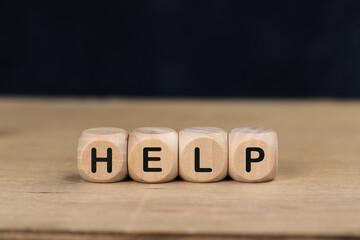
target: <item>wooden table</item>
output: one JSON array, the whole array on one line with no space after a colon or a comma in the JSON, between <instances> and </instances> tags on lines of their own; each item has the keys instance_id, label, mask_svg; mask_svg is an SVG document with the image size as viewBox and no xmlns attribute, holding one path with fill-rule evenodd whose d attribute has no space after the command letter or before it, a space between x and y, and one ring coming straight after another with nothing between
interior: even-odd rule
<instances>
[{"instance_id":1,"label":"wooden table","mask_svg":"<svg viewBox=\"0 0 360 240\"><path fill-rule=\"evenodd\" d=\"M192 100L66 99L19 99L1 97L0 105L0 237L12 239L22 238L33 239L87 239L92 237L98 239L136 239L140 238L157 239L226 239L262 237L276 238L323 238L360 237L360 102L344 101L296 101ZM279 172L275 181L265 183L249 184L236 182L229 179L216 183L191 183L179 180L163 184L142 184L131 180L110 184L99 184L84 182L77 173L76 164L77 138L82 130L89 127L112 126L124 128L129 131L139 126L166 126L179 130L186 127L207 125L230 129L243 126L263 126L272 128L278 132L280 149Z\"/></svg>"}]
</instances>

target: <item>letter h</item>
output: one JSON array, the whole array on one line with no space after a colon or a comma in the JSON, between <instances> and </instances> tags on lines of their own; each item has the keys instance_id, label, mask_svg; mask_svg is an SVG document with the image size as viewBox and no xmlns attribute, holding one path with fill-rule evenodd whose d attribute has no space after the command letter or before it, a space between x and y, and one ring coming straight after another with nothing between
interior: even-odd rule
<instances>
[{"instance_id":1,"label":"letter h","mask_svg":"<svg viewBox=\"0 0 360 240\"><path fill-rule=\"evenodd\" d=\"M112 149L110 148L107 149L107 157L105 158L97 158L96 155L96 148L92 148L91 153L91 167L92 173L96 173L96 166L97 162L107 162L107 172L110 173L112 172Z\"/></svg>"}]
</instances>

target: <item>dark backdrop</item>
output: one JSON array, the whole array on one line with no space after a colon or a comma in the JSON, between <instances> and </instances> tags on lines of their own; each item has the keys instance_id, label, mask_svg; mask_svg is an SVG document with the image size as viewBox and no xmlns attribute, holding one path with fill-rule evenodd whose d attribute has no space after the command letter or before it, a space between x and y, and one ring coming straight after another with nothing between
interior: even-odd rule
<instances>
[{"instance_id":1,"label":"dark backdrop","mask_svg":"<svg viewBox=\"0 0 360 240\"><path fill-rule=\"evenodd\" d=\"M360 1L195 1L170 1L32 1L24 2L0 0L0 94L50 95L101 95L140 96L249 97L360 97Z\"/></svg>"}]
</instances>

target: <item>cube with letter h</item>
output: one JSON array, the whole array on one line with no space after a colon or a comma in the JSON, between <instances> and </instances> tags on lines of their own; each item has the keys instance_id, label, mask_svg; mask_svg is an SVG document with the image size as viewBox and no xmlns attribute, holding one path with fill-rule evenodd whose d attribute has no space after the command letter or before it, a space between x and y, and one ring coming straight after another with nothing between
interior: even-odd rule
<instances>
[{"instance_id":1,"label":"cube with letter h","mask_svg":"<svg viewBox=\"0 0 360 240\"><path fill-rule=\"evenodd\" d=\"M125 130L118 128L91 128L83 131L79 139L78 146L78 170L81 177L86 180L92 182L115 182L120 181L127 177L127 148L128 134Z\"/></svg>"},{"instance_id":2,"label":"cube with letter h","mask_svg":"<svg viewBox=\"0 0 360 240\"><path fill-rule=\"evenodd\" d=\"M271 180L276 176L278 165L278 144L277 135L275 131L265 128L236 128L231 131L229 135L229 174L232 179L244 182L262 182Z\"/></svg>"}]
</instances>

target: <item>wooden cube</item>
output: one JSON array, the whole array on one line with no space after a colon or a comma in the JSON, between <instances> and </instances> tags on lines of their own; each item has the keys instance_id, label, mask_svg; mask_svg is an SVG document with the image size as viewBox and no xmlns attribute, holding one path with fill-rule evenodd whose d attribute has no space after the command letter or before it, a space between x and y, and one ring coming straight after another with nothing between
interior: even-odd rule
<instances>
[{"instance_id":1,"label":"wooden cube","mask_svg":"<svg viewBox=\"0 0 360 240\"><path fill-rule=\"evenodd\" d=\"M232 179L243 182L262 182L274 179L278 168L278 141L276 132L270 129L264 128L236 128L231 131L229 135L229 174Z\"/></svg>"},{"instance_id":2,"label":"wooden cube","mask_svg":"<svg viewBox=\"0 0 360 240\"><path fill-rule=\"evenodd\" d=\"M91 128L83 131L78 142L78 170L80 175L84 180L92 182L115 182L123 180L127 175L127 149L128 133L124 129L116 128Z\"/></svg>"},{"instance_id":3,"label":"wooden cube","mask_svg":"<svg viewBox=\"0 0 360 240\"><path fill-rule=\"evenodd\" d=\"M160 127L145 127L141 128L138 128L132 131L129 137L128 152L128 168L130 177L136 181L148 183L159 183L171 181L177 177L178 173L178 133L172 129Z\"/></svg>"},{"instance_id":4,"label":"wooden cube","mask_svg":"<svg viewBox=\"0 0 360 240\"><path fill-rule=\"evenodd\" d=\"M225 130L213 127L194 127L183 129L179 134L179 175L185 180L193 182L213 182L222 180L226 177L228 168L228 156L227 133Z\"/></svg>"}]
</instances>

